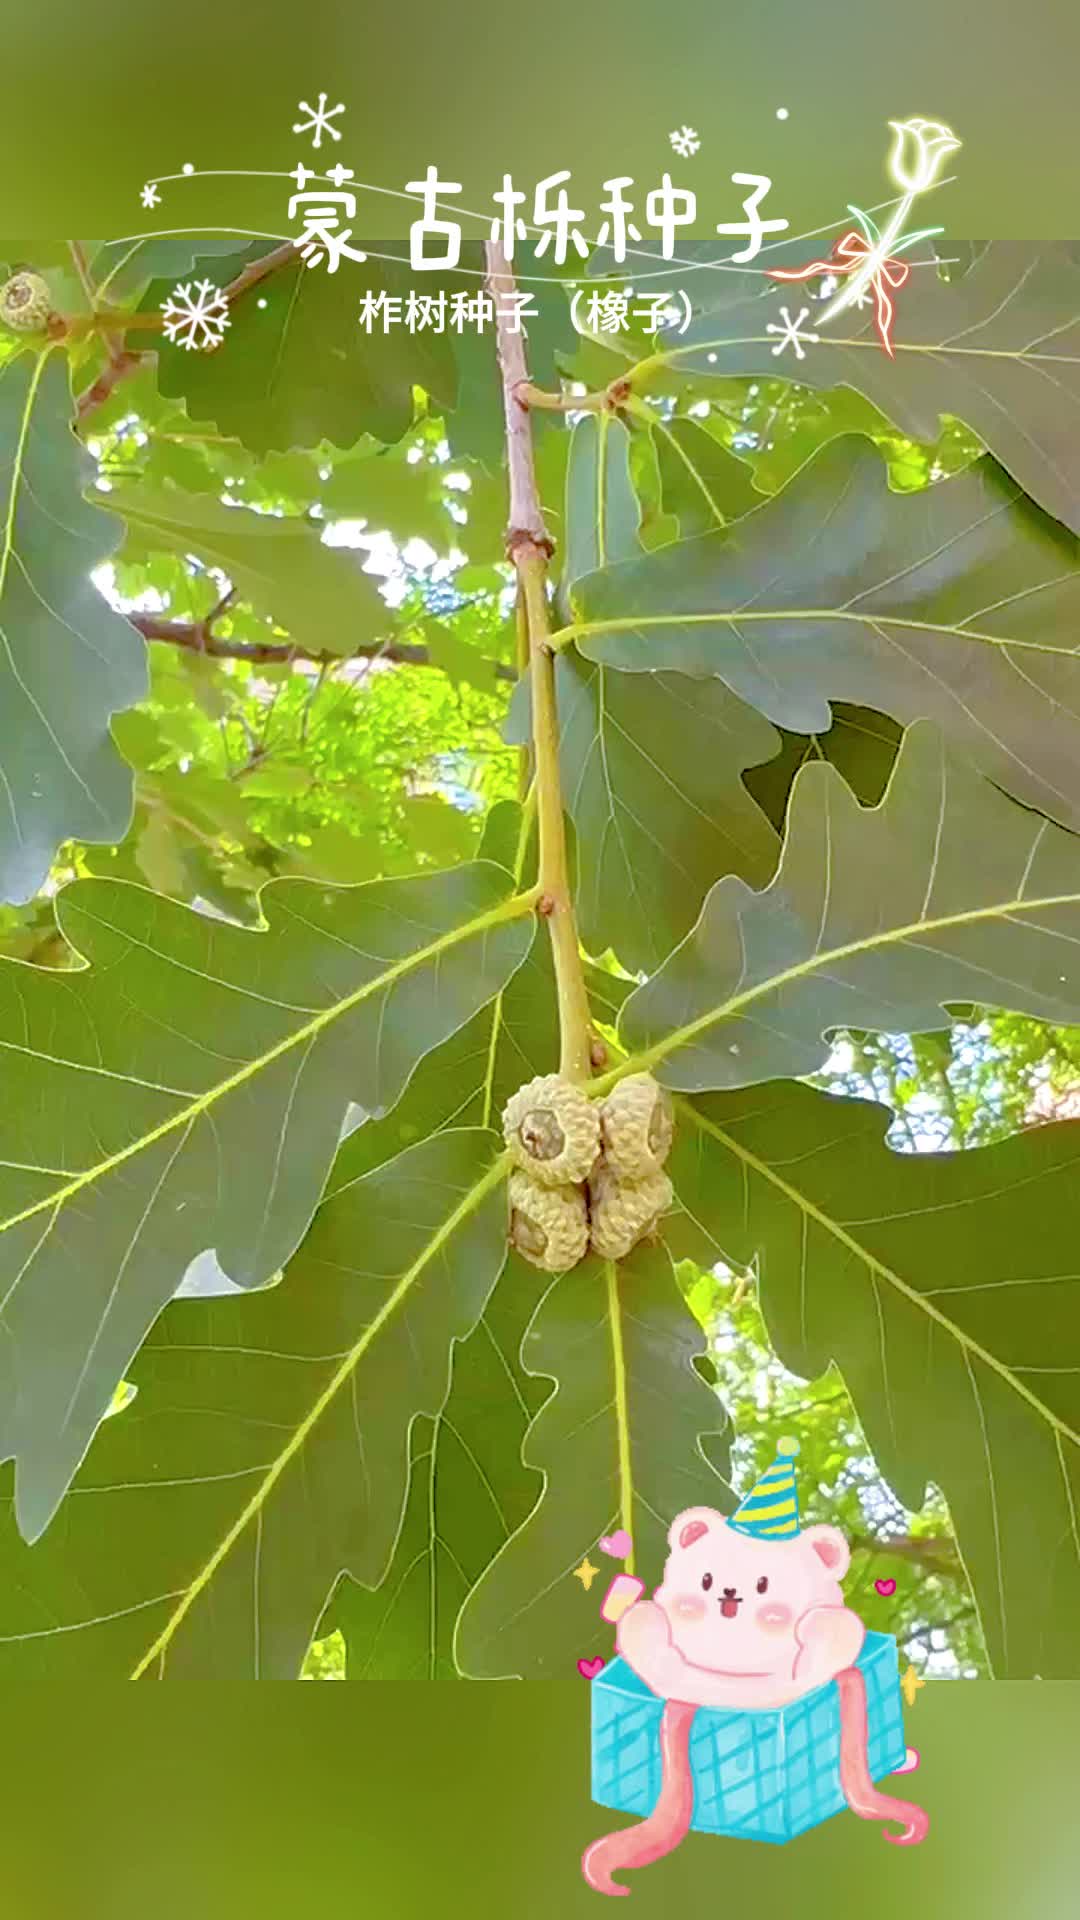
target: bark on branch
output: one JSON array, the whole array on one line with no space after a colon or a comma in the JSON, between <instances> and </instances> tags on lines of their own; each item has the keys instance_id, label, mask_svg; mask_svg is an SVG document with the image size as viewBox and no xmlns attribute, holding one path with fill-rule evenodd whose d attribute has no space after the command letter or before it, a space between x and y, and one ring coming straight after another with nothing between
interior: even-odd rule
<instances>
[{"instance_id":1,"label":"bark on branch","mask_svg":"<svg viewBox=\"0 0 1080 1920\"><path fill-rule=\"evenodd\" d=\"M508 324L515 284L513 272L498 241L486 242L489 285L497 314L497 348L503 388L509 482L509 519L506 550L517 572L529 653L539 845L538 885L552 945L560 1026L560 1073L568 1079L583 1084L591 1075L592 1030L568 872L559 761L559 737L550 618L546 590L547 564L554 547L545 527L535 478L529 410L522 397L531 387L526 366L524 334Z\"/></svg>"},{"instance_id":2,"label":"bark on branch","mask_svg":"<svg viewBox=\"0 0 1080 1920\"><path fill-rule=\"evenodd\" d=\"M351 659L379 658L396 664L434 666L429 649L423 644L391 641L377 642L357 647L346 654L330 651L313 651L288 642L246 642L220 638L213 633L209 622L193 623L173 621L153 615L134 613L125 617L149 641L161 642L214 658L230 658L266 664L300 661L321 665L339 664ZM518 675L510 664L487 660L494 680L514 683Z\"/></svg>"}]
</instances>

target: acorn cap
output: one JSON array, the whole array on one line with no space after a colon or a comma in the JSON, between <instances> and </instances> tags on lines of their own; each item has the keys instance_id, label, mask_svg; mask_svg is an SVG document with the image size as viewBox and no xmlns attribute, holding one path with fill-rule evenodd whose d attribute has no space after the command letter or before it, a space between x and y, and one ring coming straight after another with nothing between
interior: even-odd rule
<instances>
[{"instance_id":1,"label":"acorn cap","mask_svg":"<svg viewBox=\"0 0 1080 1920\"><path fill-rule=\"evenodd\" d=\"M509 1099L503 1113L504 1138L518 1166L541 1184L556 1186L577 1183L587 1178L598 1157L600 1142L600 1124L595 1105L578 1086L556 1074L538 1076L523 1086Z\"/></svg>"},{"instance_id":2,"label":"acorn cap","mask_svg":"<svg viewBox=\"0 0 1080 1920\"><path fill-rule=\"evenodd\" d=\"M621 1259L655 1227L659 1219L671 1204L673 1189L668 1176L660 1170L636 1182L623 1182L603 1163L589 1187L590 1205L590 1243L593 1251L603 1259Z\"/></svg>"},{"instance_id":3,"label":"acorn cap","mask_svg":"<svg viewBox=\"0 0 1080 1920\"><path fill-rule=\"evenodd\" d=\"M618 1082L600 1105L601 1136L606 1164L623 1180L639 1180L660 1170L670 1150L673 1136L673 1115L670 1097L649 1073L638 1073Z\"/></svg>"},{"instance_id":4,"label":"acorn cap","mask_svg":"<svg viewBox=\"0 0 1080 1920\"><path fill-rule=\"evenodd\" d=\"M532 1264L546 1271L562 1272L576 1265L585 1254L588 1244L588 1226L584 1190L576 1186L551 1187L540 1184L524 1172L515 1171L509 1180L510 1242Z\"/></svg>"},{"instance_id":5,"label":"acorn cap","mask_svg":"<svg viewBox=\"0 0 1080 1920\"><path fill-rule=\"evenodd\" d=\"M45 330L52 311L52 296L48 284L40 275L25 269L10 277L0 289L0 320L14 331L22 333L41 332Z\"/></svg>"}]
</instances>

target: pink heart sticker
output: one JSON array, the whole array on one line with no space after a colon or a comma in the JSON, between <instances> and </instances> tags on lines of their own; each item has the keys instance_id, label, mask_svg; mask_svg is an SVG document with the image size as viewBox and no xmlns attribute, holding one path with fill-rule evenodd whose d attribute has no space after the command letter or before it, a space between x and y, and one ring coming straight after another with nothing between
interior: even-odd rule
<instances>
[{"instance_id":1,"label":"pink heart sticker","mask_svg":"<svg viewBox=\"0 0 1080 1920\"><path fill-rule=\"evenodd\" d=\"M881 1579L875 1580L874 1586L877 1593L884 1597L890 1597L896 1592L896 1579Z\"/></svg>"},{"instance_id":2,"label":"pink heart sticker","mask_svg":"<svg viewBox=\"0 0 1080 1920\"><path fill-rule=\"evenodd\" d=\"M594 1658L582 1658L577 1661L577 1670L582 1676L591 1681L602 1671L606 1663L602 1656Z\"/></svg>"},{"instance_id":3,"label":"pink heart sticker","mask_svg":"<svg viewBox=\"0 0 1080 1920\"><path fill-rule=\"evenodd\" d=\"M632 1552L632 1538L625 1529L620 1528L610 1536L602 1537L598 1543L601 1551L608 1556L618 1560L626 1560Z\"/></svg>"}]
</instances>

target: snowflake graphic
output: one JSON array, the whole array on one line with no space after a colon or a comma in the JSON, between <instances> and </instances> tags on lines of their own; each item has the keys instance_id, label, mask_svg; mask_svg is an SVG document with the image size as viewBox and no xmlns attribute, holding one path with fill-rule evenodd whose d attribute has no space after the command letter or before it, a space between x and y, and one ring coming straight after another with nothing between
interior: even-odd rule
<instances>
[{"instance_id":1,"label":"snowflake graphic","mask_svg":"<svg viewBox=\"0 0 1080 1920\"><path fill-rule=\"evenodd\" d=\"M810 309L803 307L794 322L786 305L779 309L784 326L766 323L766 333L781 335L776 346L771 350L774 357L780 355L789 344L793 347L797 360L806 359L803 343L817 343L821 337L816 333L802 330L804 321L809 318Z\"/></svg>"},{"instance_id":2,"label":"snowflake graphic","mask_svg":"<svg viewBox=\"0 0 1080 1920\"><path fill-rule=\"evenodd\" d=\"M159 204L160 196L157 186L153 183L149 183L141 189L141 201L144 208L151 208Z\"/></svg>"},{"instance_id":3,"label":"snowflake graphic","mask_svg":"<svg viewBox=\"0 0 1080 1920\"><path fill-rule=\"evenodd\" d=\"M222 343L224 331L231 323L226 297L222 290L206 279L195 283L183 283L176 286L161 308L164 318L164 331L167 338L189 350L214 349Z\"/></svg>"},{"instance_id":4,"label":"snowflake graphic","mask_svg":"<svg viewBox=\"0 0 1080 1920\"><path fill-rule=\"evenodd\" d=\"M326 106L328 95L324 92L319 92L317 106L313 108L305 101L298 102L299 110L309 116L308 120L295 123L292 129L294 133L313 132L313 148L320 148L322 135L326 132L334 141L340 141L343 133L330 123L346 110L343 102L328 111Z\"/></svg>"},{"instance_id":5,"label":"snowflake graphic","mask_svg":"<svg viewBox=\"0 0 1080 1920\"><path fill-rule=\"evenodd\" d=\"M676 153L682 157L690 157L697 153L701 144L700 139L695 129L685 125L672 131L669 136L671 146Z\"/></svg>"}]
</instances>

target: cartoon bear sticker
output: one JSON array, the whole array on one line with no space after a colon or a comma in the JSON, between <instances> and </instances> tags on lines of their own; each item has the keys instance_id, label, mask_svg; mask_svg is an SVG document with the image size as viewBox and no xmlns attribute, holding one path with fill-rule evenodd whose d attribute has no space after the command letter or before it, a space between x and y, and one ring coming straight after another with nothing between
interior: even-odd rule
<instances>
[{"instance_id":1,"label":"cartoon bear sticker","mask_svg":"<svg viewBox=\"0 0 1080 1920\"><path fill-rule=\"evenodd\" d=\"M879 1791L869 1775L865 1681L857 1663L866 1633L861 1620L844 1602L840 1584L850 1562L849 1546L837 1528L822 1524L799 1531L790 1456L797 1444L783 1441L776 1464L730 1520L708 1507L689 1508L673 1521L662 1583L651 1600L640 1596L622 1612L617 1624L617 1650L640 1679L666 1702L660 1729L662 1783L657 1805L644 1821L596 1840L583 1854L582 1869L589 1886L608 1895L625 1895L630 1889L611 1878L614 1869L641 1867L668 1853L684 1839L693 1815L693 1784L688 1750L691 1725L698 1708L757 1711L778 1708L832 1681L837 1683L841 1716L840 1779L849 1808L865 1819L898 1821L902 1830L885 1836L899 1844L918 1844L926 1835L929 1819L920 1807ZM905 1772L918 1765L918 1755L908 1748Z\"/></svg>"}]
</instances>

